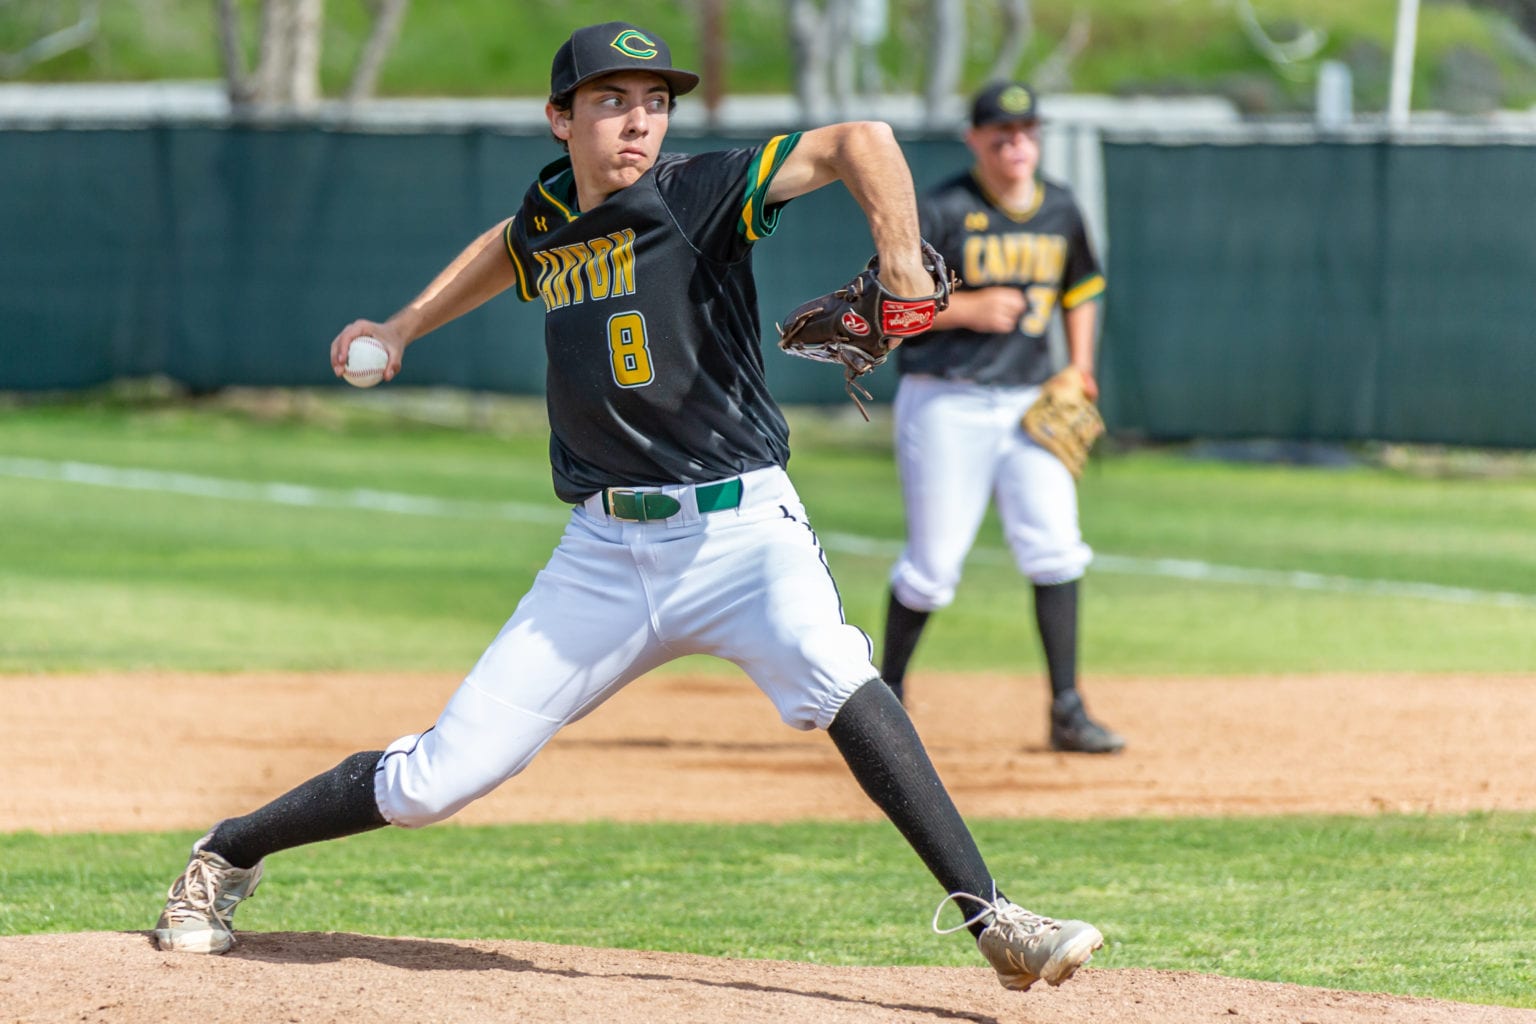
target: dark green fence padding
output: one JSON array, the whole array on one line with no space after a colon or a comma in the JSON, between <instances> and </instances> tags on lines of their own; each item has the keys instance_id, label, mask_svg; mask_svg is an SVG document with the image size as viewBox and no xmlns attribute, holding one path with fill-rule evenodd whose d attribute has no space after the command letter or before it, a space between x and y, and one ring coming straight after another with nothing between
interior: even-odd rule
<instances>
[{"instance_id":1,"label":"dark green fence padding","mask_svg":"<svg viewBox=\"0 0 1536 1024\"><path fill-rule=\"evenodd\" d=\"M1108 281L1101 355L1104 412L1113 431L1155 438L1373 439L1500 446L1536 446L1536 343L1536 146L1362 143L1187 145L1113 140L1104 146ZM337 386L326 360L329 339L353 317L384 318L408 301L477 233L513 212L529 179L559 151L546 136L485 128L404 132L163 124L139 129L0 130L0 391L84 388L118 378L164 374L200 392L228 385ZM847 191L835 186L794 201L755 255L767 364L776 395L785 403L843 403L841 374L774 351L776 317L857 273L872 250L866 225ZM544 384L541 308L506 296L448 326L410 352L404 382L537 394ZM965 165L967 152L953 139L903 142L920 189ZM758 137L671 138L669 148L692 150L752 144ZM881 401L895 390L889 366L866 378Z\"/></svg>"},{"instance_id":2,"label":"dark green fence padding","mask_svg":"<svg viewBox=\"0 0 1536 1024\"><path fill-rule=\"evenodd\" d=\"M1372 439L1496 446L1536 446L1536 335L1536 146L1394 145L1376 144L1214 145L1105 144L1110 289L1102 360L1107 417L1115 429L1160 438Z\"/></svg>"}]
</instances>

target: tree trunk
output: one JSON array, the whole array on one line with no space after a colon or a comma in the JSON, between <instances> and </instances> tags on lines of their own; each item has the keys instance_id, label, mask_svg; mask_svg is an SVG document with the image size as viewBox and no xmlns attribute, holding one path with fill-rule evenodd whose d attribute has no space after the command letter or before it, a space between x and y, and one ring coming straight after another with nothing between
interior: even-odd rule
<instances>
[{"instance_id":1,"label":"tree trunk","mask_svg":"<svg viewBox=\"0 0 1536 1024\"><path fill-rule=\"evenodd\" d=\"M858 50L855 40L853 3L849 0L827 0L823 19L826 26L825 34L831 39L840 41L840 45L830 49L830 77L832 85L833 113L837 119L846 119L849 115L855 90Z\"/></svg>"},{"instance_id":2,"label":"tree trunk","mask_svg":"<svg viewBox=\"0 0 1536 1024\"><path fill-rule=\"evenodd\" d=\"M282 103L292 61L291 51L292 33L290 26L293 19L293 0L263 0L260 10L259 26L258 57L254 77L253 101L261 105L273 105Z\"/></svg>"},{"instance_id":3,"label":"tree trunk","mask_svg":"<svg viewBox=\"0 0 1536 1024\"><path fill-rule=\"evenodd\" d=\"M856 53L855 90L863 96L877 96L886 92L884 73L880 61L879 47L889 34L891 17L890 0L848 0L851 16Z\"/></svg>"},{"instance_id":4,"label":"tree trunk","mask_svg":"<svg viewBox=\"0 0 1536 1024\"><path fill-rule=\"evenodd\" d=\"M826 105L825 76L828 48L823 13L813 0L789 0L789 19L790 41L793 59L795 92L803 120L812 124L819 123L824 114Z\"/></svg>"},{"instance_id":5,"label":"tree trunk","mask_svg":"<svg viewBox=\"0 0 1536 1024\"><path fill-rule=\"evenodd\" d=\"M1032 12L1029 0L1001 0L1000 5L1003 22L1003 38L997 55L988 74L988 81L1003 81L1016 79L1018 66L1031 39L1033 32Z\"/></svg>"},{"instance_id":6,"label":"tree trunk","mask_svg":"<svg viewBox=\"0 0 1536 1024\"><path fill-rule=\"evenodd\" d=\"M55 28L61 18L58 11L48 25L42 28L43 34L33 39L15 53L0 53L0 77L9 78L18 77L34 66L57 57L69 51L87 46L97 39L99 32L99 11L102 0L82 0L78 16L72 24Z\"/></svg>"},{"instance_id":7,"label":"tree trunk","mask_svg":"<svg viewBox=\"0 0 1536 1024\"><path fill-rule=\"evenodd\" d=\"M725 0L701 0L700 29L702 60L702 95L707 125L712 129L718 128L721 106L725 93L726 61Z\"/></svg>"},{"instance_id":8,"label":"tree trunk","mask_svg":"<svg viewBox=\"0 0 1536 1024\"><path fill-rule=\"evenodd\" d=\"M960 82L965 38L965 0L932 0L931 15L931 43L929 73L924 92L925 118L930 128L943 127L946 120L947 104L957 91Z\"/></svg>"},{"instance_id":9,"label":"tree trunk","mask_svg":"<svg viewBox=\"0 0 1536 1024\"><path fill-rule=\"evenodd\" d=\"M312 109L319 101L321 94L319 72L323 30L324 0L294 0L293 38L286 99L296 109Z\"/></svg>"},{"instance_id":10,"label":"tree trunk","mask_svg":"<svg viewBox=\"0 0 1536 1024\"><path fill-rule=\"evenodd\" d=\"M319 70L324 0L263 0L260 21L259 60L255 76L254 102L262 106L303 110L314 107L320 97Z\"/></svg>"},{"instance_id":11,"label":"tree trunk","mask_svg":"<svg viewBox=\"0 0 1536 1024\"><path fill-rule=\"evenodd\" d=\"M353 103L373 97L384 61L396 40L410 0L384 0L376 10L370 35L359 58L346 94L346 102Z\"/></svg>"},{"instance_id":12,"label":"tree trunk","mask_svg":"<svg viewBox=\"0 0 1536 1024\"><path fill-rule=\"evenodd\" d=\"M218 0L217 8L219 48L227 94L232 106L236 108L246 107L252 101L254 88L243 50L240 18L234 0Z\"/></svg>"},{"instance_id":13,"label":"tree trunk","mask_svg":"<svg viewBox=\"0 0 1536 1024\"><path fill-rule=\"evenodd\" d=\"M1075 59L1090 43L1092 18L1085 10L1078 10L1074 14L1066 34L1049 56L1036 66L1033 76L1033 86L1043 94L1071 89L1071 67Z\"/></svg>"}]
</instances>

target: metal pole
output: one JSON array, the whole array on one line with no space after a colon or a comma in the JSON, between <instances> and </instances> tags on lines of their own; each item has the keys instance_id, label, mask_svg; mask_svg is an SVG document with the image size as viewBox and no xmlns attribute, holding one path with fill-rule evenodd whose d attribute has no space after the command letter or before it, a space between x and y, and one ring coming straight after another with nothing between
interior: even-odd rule
<instances>
[{"instance_id":1,"label":"metal pole","mask_svg":"<svg viewBox=\"0 0 1536 1024\"><path fill-rule=\"evenodd\" d=\"M1399 0L1398 6L1388 111L1388 126L1394 130L1407 127L1410 112L1412 83L1416 46L1416 33L1419 5L1419 0Z\"/></svg>"}]
</instances>

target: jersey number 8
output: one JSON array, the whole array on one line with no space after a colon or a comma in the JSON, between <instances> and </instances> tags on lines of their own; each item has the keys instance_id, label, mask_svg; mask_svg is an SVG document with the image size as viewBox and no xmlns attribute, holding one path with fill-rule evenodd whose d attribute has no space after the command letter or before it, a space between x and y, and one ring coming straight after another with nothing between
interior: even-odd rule
<instances>
[{"instance_id":1,"label":"jersey number 8","mask_svg":"<svg viewBox=\"0 0 1536 1024\"><path fill-rule=\"evenodd\" d=\"M608 321L608 343L614 380L620 387L629 388L645 386L653 380L654 375L646 340L645 320L637 310L612 315Z\"/></svg>"}]
</instances>

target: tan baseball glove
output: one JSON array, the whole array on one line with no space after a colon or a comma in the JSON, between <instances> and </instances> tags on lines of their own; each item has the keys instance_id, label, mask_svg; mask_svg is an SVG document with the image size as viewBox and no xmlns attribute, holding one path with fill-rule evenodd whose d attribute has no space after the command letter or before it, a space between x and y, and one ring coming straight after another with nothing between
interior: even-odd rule
<instances>
[{"instance_id":1,"label":"tan baseball glove","mask_svg":"<svg viewBox=\"0 0 1536 1024\"><path fill-rule=\"evenodd\" d=\"M1040 396L1022 417L1022 428L1039 444L1056 455L1076 478L1080 478L1092 446L1105 431L1104 423L1094 403L1087 396L1081 371L1076 366L1068 366L1042 384Z\"/></svg>"}]
</instances>

